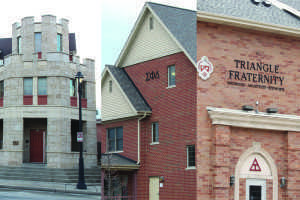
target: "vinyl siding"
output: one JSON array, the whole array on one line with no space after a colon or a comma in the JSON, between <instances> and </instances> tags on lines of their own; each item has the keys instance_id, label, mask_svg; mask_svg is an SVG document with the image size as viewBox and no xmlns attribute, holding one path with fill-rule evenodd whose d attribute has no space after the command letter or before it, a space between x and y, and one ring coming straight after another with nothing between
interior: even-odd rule
<instances>
[{"instance_id":1,"label":"vinyl siding","mask_svg":"<svg viewBox=\"0 0 300 200\"><path fill-rule=\"evenodd\" d=\"M101 118L103 122L104 121L120 118L123 118L133 116L135 115L135 111L134 111L126 98L115 81L113 80L109 74L106 76L102 86L102 114ZM109 81L112 80L112 92L109 91Z\"/></svg>"},{"instance_id":2,"label":"vinyl siding","mask_svg":"<svg viewBox=\"0 0 300 200\"><path fill-rule=\"evenodd\" d=\"M131 49L127 53L127 55L124 60L120 64L120 66L124 67L143 62L149 60L162 57L176 53L180 52L181 50L159 22L155 18L153 15L148 12L145 15L145 19L136 34L134 41L130 45L128 49ZM151 16L153 19L153 28L154 29L150 30L149 25L149 20Z\"/></svg>"}]
</instances>

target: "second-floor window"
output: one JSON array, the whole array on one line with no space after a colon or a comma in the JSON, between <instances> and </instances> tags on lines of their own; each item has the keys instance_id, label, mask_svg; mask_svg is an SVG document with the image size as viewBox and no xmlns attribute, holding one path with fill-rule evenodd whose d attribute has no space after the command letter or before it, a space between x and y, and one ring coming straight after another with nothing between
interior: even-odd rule
<instances>
[{"instance_id":1,"label":"second-floor window","mask_svg":"<svg viewBox=\"0 0 300 200\"><path fill-rule=\"evenodd\" d=\"M2 81L4 80L0 81L0 98L3 98L4 96L4 81Z\"/></svg>"},{"instance_id":2,"label":"second-floor window","mask_svg":"<svg viewBox=\"0 0 300 200\"><path fill-rule=\"evenodd\" d=\"M22 41L20 36L18 37L17 38L17 54L21 54L22 52L21 53L22 47Z\"/></svg>"},{"instance_id":3,"label":"second-floor window","mask_svg":"<svg viewBox=\"0 0 300 200\"><path fill-rule=\"evenodd\" d=\"M158 143L159 141L159 124L158 122L154 122L153 124L152 122L152 143Z\"/></svg>"},{"instance_id":4,"label":"second-floor window","mask_svg":"<svg viewBox=\"0 0 300 200\"><path fill-rule=\"evenodd\" d=\"M87 98L87 94L85 93L87 93L86 86L86 81L84 81L81 83L82 91L82 98L86 99Z\"/></svg>"},{"instance_id":5,"label":"second-floor window","mask_svg":"<svg viewBox=\"0 0 300 200\"><path fill-rule=\"evenodd\" d=\"M33 82L32 78L24 78L23 89L23 104L26 105L32 105L33 103Z\"/></svg>"},{"instance_id":6,"label":"second-floor window","mask_svg":"<svg viewBox=\"0 0 300 200\"><path fill-rule=\"evenodd\" d=\"M171 65L173 66L169 66L168 69L168 87L172 87L176 86L176 82L175 69L175 65Z\"/></svg>"},{"instance_id":7,"label":"second-floor window","mask_svg":"<svg viewBox=\"0 0 300 200\"><path fill-rule=\"evenodd\" d=\"M195 161L195 145L188 145L187 148L187 168L194 168L196 166Z\"/></svg>"},{"instance_id":8,"label":"second-floor window","mask_svg":"<svg viewBox=\"0 0 300 200\"><path fill-rule=\"evenodd\" d=\"M62 51L62 35L61 34L57 34L57 51L60 52Z\"/></svg>"},{"instance_id":9,"label":"second-floor window","mask_svg":"<svg viewBox=\"0 0 300 200\"><path fill-rule=\"evenodd\" d=\"M45 77L39 77L38 80L38 95L47 95L47 78Z\"/></svg>"},{"instance_id":10,"label":"second-floor window","mask_svg":"<svg viewBox=\"0 0 300 200\"><path fill-rule=\"evenodd\" d=\"M24 78L24 95L33 95L32 89L33 87L33 83L32 78Z\"/></svg>"},{"instance_id":11,"label":"second-floor window","mask_svg":"<svg viewBox=\"0 0 300 200\"><path fill-rule=\"evenodd\" d=\"M107 149L110 153L111 152L123 151L123 127L119 127L115 128L111 128L107 129Z\"/></svg>"},{"instance_id":12,"label":"second-floor window","mask_svg":"<svg viewBox=\"0 0 300 200\"><path fill-rule=\"evenodd\" d=\"M41 45L42 41L42 34L40 32L36 32L34 35L35 43L35 52L38 53L36 52L41 52L42 50L42 43Z\"/></svg>"},{"instance_id":13,"label":"second-floor window","mask_svg":"<svg viewBox=\"0 0 300 200\"><path fill-rule=\"evenodd\" d=\"M76 97L77 92L76 91L76 80L74 79L70 79L70 96L72 97Z\"/></svg>"}]
</instances>

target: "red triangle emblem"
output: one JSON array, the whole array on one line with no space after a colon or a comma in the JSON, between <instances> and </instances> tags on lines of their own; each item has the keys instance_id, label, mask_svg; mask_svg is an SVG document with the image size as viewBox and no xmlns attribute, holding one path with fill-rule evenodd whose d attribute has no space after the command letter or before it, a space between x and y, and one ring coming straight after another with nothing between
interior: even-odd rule
<instances>
[{"instance_id":1,"label":"red triangle emblem","mask_svg":"<svg viewBox=\"0 0 300 200\"><path fill-rule=\"evenodd\" d=\"M256 158L255 158L250 168L250 171L261 171L261 169Z\"/></svg>"}]
</instances>

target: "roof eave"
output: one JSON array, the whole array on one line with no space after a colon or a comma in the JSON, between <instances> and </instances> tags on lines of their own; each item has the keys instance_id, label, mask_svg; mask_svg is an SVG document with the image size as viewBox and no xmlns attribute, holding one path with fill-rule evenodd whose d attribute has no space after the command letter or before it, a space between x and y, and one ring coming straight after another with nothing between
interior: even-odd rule
<instances>
[{"instance_id":1,"label":"roof eave","mask_svg":"<svg viewBox=\"0 0 300 200\"><path fill-rule=\"evenodd\" d=\"M197 21L208 22L212 23L221 24L237 27L248 29L255 30L272 33L297 37L300 37L300 29L272 24L264 23L246 19L235 17L222 15L206 12L201 11L197 11Z\"/></svg>"}]
</instances>

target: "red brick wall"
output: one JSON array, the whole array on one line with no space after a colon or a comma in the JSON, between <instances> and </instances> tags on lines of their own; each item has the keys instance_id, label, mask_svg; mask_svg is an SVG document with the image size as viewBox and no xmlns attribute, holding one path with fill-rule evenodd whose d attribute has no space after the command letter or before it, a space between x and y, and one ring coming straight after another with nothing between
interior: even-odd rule
<instances>
[{"instance_id":1,"label":"red brick wall","mask_svg":"<svg viewBox=\"0 0 300 200\"><path fill-rule=\"evenodd\" d=\"M196 144L196 69L190 62L183 53L178 53L173 55L149 61L125 68L125 69L152 109L152 115L144 120L143 119L141 128L142 134L141 168L138 172L138 179L137 183L138 187L138 199L149 199L149 176L165 176L164 186L160 190L160 199L196 199L196 177L196 170L186 170L186 145ZM159 122L159 144L155 145L150 145L151 141L151 126L152 122ZM168 88L168 66L175 64L176 72L176 87L172 88ZM159 72L159 79L146 81L146 72Z\"/></svg>"},{"instance_id":2,"label":"red brick wall","mask_svg":"<svg viewBox=\"0 0 300 200\"><path fill-rule=\"evenodd\" d=\"M107 130L108 128L119 127L123 127L123 152L119 154L131 159L135 161L137 161L137 119L129 119L131 120L120 121L107 124L100 125L101 139L102 144L101 145L101 153L105 153L106 151L107 143L106 145Z\"/></svg>"},{"instance_id":3,"label":"red brick wall","mask_svg":"<svg viewBox=\"0 0 300 200\"><path fill-rule=\"evenodd\" d=\"M244 105L252 105L255 109L255 102L259 100L258 110L264 113L266 108L274 107L278 109L280 114L285 114L300 115L300 110L299 106L300 84L299 80L300 74L300 39L268 33L261 32L210 23L198 22L197 27L197 59L200 60L202 56L207 56L214 66L214 71L209 79L205 81L198 77L197 82L197 166L197 199L208 199L213 198L218 194L213 191L215 178L214 177L218 172L214 165L218 156L215 152L222 148L213 142L215 142L216 133L207 112L206 107L208 106L224 108L239 109ZM287 176L287 163L292 163L287 157L294 158L299 151L294 144L290 151L288 151L287 133L273 131L249 129L243 129L231 128L230 139L231 167L229 174L234 174L234 168L241 154L247 149L251 147L254 141L261 142L263 147L272 157L276 163L278 171L278 177ZM281 87L284 88L284 92L265 89L252 88L247 86L249 82L238 81L245 84L245 87L230 85L227 82L229 78L229 70L233 70L241 72L263 73L261 72L244 70L236 67L235 59L253 62L261 62L274 65L280 65L279 73L264 73L270 75L284 76L284 81ZM294 167L289 174L290 179L294 182L300 181L293 176L298 174ZM295 187L289 185L290 189L290 199L294 199L297 193ZM286 189L279 188L279 199L283 199L286 194ZM233 190L229 188L230 199L233 198ZM222 188L218 187L218 192L222 192ZM295 157L300 160L300 156ZM300 185L297 185L299 191Z\"/></svg>"}]
</instances>

